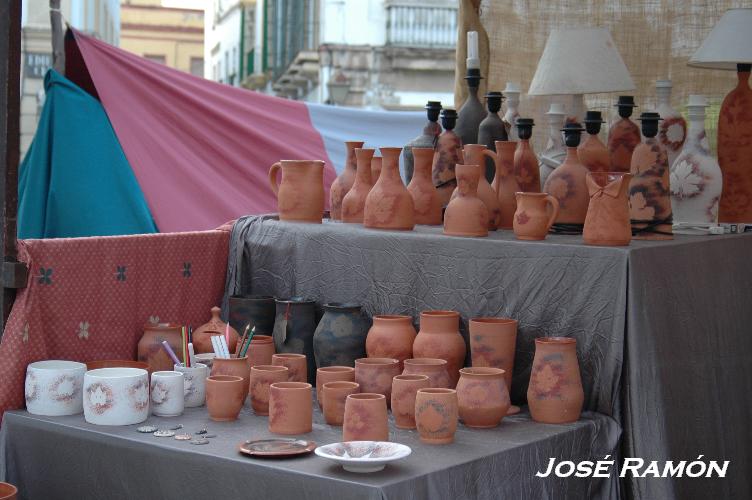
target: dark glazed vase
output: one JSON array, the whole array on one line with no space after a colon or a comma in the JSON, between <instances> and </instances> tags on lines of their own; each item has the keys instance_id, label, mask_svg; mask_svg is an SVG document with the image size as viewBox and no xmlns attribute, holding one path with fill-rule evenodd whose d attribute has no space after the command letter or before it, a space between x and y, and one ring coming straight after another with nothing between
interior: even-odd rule
<instances>
[{"instance_id":1,"label":"dark glazed vase","mask_svg":"<svg viewBox=\"0 0 752 500\"><path fill-rule=\"evenodd\" d=\"M502 101L504 97L501 92L488 92L485 97L488 111L487 115L479 125L478 136L478 143L485 145L488 150L496 152L495 141L508 141L508 136L504 123L498 113L501 108ZM494 179L496 167L492 158L489 157L485 159L485 175L488 182L492 182Z\"/></svg>"},{"instance_id":2,"label":"dark glazed vase","mask_svg":"<svg viewBox=\"0 0 752 500\"><path fill-rule=\"evenodd\" d=\"M404 170L407 184L411 182L414 170L414 161L412 148L436 148L438 137L441 133L443 128L438 124L439 114L443 105L438 101L428 101L425 107L428 120L423 129L422 134L418 136L404 146L402 154Z\"/></svg>"},{"instance_id":3,"label":"dark glazed vase","mask_svg":"<svg viewBox=\"0 0 752 500\"><path fill-rule=\"evenodd\" d=\"M329 303L324 305L324 313L314 333L313 344L316 367L343 366L354 367L356 359L363 358L366 354L365 346L366 338L370 326L368 319L362 316L360 305L349 303Z\"/></svg>"},{"instance_id":4,"label":"dark glazed vase","mask_svg":"<svg viewBox=\"0 0 752 500\"><path fill-rule=\"evenodd\" d=\"M313 346L313 339L316 328L315 302L301 297L294 297L287 299L276 299L276 315L273 333L276 353L293 353L305 355L307 364L307 377L308 381L314 381L316 369Z\"/></svg>"},{"instance_id":5,"label":"dark glazed vase","mask_svg":"<svg viewBox=\"0 0 752 500\"><path fill-rule=\"evenodd\" d=\"M485 115L485 110L478 98L478 90L481 78L480 69L468 69L466 79L468 87L468 96L458 112L456 132L463 144L474 144L478 143L478 138L479 126Z\"/></svg>"},{"instance_id":6,"label":"dark glazed vase","mask_svg":"<svg viewBox=\"0 0 752 500\"><path fill-rule=\"evenodd\" d=\"M255 334L271 335L274 326L275 316L275 299L273 296L257 295L234 295L229 298L229 322L232 327L242 335L247 325L255 329Z\"/></svg>"}]
</instances>

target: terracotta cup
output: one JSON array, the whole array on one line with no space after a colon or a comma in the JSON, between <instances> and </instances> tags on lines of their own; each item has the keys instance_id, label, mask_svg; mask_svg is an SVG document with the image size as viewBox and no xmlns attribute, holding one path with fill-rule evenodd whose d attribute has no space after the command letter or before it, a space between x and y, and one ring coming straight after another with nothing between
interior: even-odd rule
<instances>
[{"instance_id":1,"label":"terracotta cup","mask_svg":"<svg viewBox=\"0 0 752 500\"><path fill-rule=\"evenodd\" d=\"M362 358L355 361L355 380L360 386L362 392L382 394L386 397L387 405L389 405L391 394L392 381L393 377L400 374L398 359L390 358Z\"/></svg>"},{"instance_id":2,"label":"terracotta cup","mask_svg":"<svg viewBox=\"0 0 752 500\"><path fill-rule=\"evenodd\" d=\"M458 400L456 390L441 388L427 388L418 390L416 397L415 418L421 441L428 444L448 444L453 442L458 420Z\"/></svg>"},{"instance_id":3,"label":"terracotta cup","mask_svg":"<svg viewBox=\"0 0 752 500\"><path fill-rule=\"evenodd\" d=\"M457 392L459 416L467 427L488 428L498 426L510 407L509 393L504 378L505 369L486 367L472 367L460 369L460 379L457 386Z\"/></svg>"},{"instance_id":4,"label":"terracotta cup","mask_svg":"<svg viewBox=\"0 0 752 500\"><path fill-rule=\"evenodd\" d=\"M242 407L247 392L244 381L241 377L237 376L219 375L213 375L206 378L206 404L209 415L212 420L219 421L227 421L236 420Z\"/></svg>"},{"instance_id":5,"label":"terracotta cup","mask_svg":"<svg viewBox=\"0 0 752 500\"><path fill-rule=\"evenodd\" d=\"M349 395L359 393L360 387L357 383L350 381L334 381L323 384L322 388L324 408L323 412L327 424L331 425L340 426L343 424L346 400Z\"/></svg>"},{"instance_id":6,"label":"terracotta cup","mask_svg":"<svg viewBox=\"0 0 752 500\"><path fill-rule=\"evenodd\" d=\"M269 386L273 383L280 382L284 382L288 380L288 370L286 366L264 365L257 365L251 368L250 375L250 383L249 396L251 401L251 405L255 414L265 416L269 414Z\"/></svg>"},{"instance_id":7,"label":"terracotta cup","mask_svg":"<svg viewBox=\"0 0 752 500\"><path fill-rule=\"evenodd\" d=\"M559 213L559 201L554 197L545 193L527 192L516 192L517 210L514 216L513 225L514 233L517 239L524 240L544 240ZM553 207L550 216L547 211L547 203Z\"/></svg>"},{"instance_id":8,"label":"terracotta cup","mask_svg":"<svg viewBox=\"0 0 752 500\"><path fill-rule=\"evenodd\" d=\"M272 364L272 357L276 352L272 336L265 335L257 335L259 334L253 336L251 343L246 353L248 361L248 368L258 365L268 365Z\"/></svg>"},{"instance_id":9,"label":"terracotta cup","mask_svg":"<svg viewBox=\"0 0 752 500\"><path fill-rule=\"evenodd\" d=\"M244 394L248 394L250 375L250 371L247 364L247 357L241 358L214 358L211 370L209 375L223 375L240 376L244 382Z\"/></svg>"},{"instance_id":10,"label":"terracotta cup","mask_svg":"<svg viewBox=\"0 0 752 500\"><path fill-rule=\"evenodd\" d=\"M323 410L324 404L322 387L325 383L338 381L355 382L355 370L353 367L343 366L330 366L326 367L318 368L316 374L316 394L319 407Z\"/></svg>"},{"instance_id":11,"label":"terracotta cup","mask_svg":"<svg viewBox=\"0 0 752 500\"><path fill-rule=\"evenodd\" d=\"M366 350L368 358L396 358L399 362L401 371L404 360L412 357L412 349L414 340L417 334L413 324L411 316L401 315L375 315L373 319L373 325L369 330L366 339Z\"/></svg>"},{"instance_id":12,"label":"terracotta cup","mask_svg":"<svg viewBox=\"0 0 752 500\"><path fill-rule=\"evenodd\" d=\"M449 388L450 384L450 380L447 368L448 364L446 360L435 358L414 358L405 360L403 374L406 375L426 375L429 379L429 387L442 388Z\"/></svg>"},{"instance_id":13,"label":"terracotta cup","mask_svg":"<svg viewBox=\"0 0 752 500\"><path fill-rule=\"evenodd\" d=\"M391 405L392 413L395 418L395 426L402 429L416 429L415 416L415 401L418 389L430 388L430 383L429 378L425 375L397 375L393 379L391 398Z\"/></svg>"},{"instance_id":14,"label":"terracotta cup","mask_svg":"<svg viewBox=\"0 0 752 500\"><path fill-rule=\"evenodd\" d=\"M503 369L507 389L511 392L518 323L515 319L499 317L471 318L469 326L472 367L490 367ZM513 414L519 412L519 407L511 405L508 414Z\"/></svg>"},{"instance_id":15,"label":"terracotta cup","mask_svg":"<svg viewBox=\"0 0 752 500\"><path fill-rule=\"evenodd\" d=\"M18 490L14 485L4 482L0 482L0 500L17 500L17 494Z\"/></svg>"},{"instance_id":16,"label":"terracotta cup","mask_svg":"<svg viewBox=\"0 0 752 500\"><path fill-rule=\"evenodd\" d=\"M272 365L279 366L284 366L288 368L288 381L293 382L298 382L307 383L307 359L304 354L286 353L281 353L272 355Z\"/></svg>"},{"instance_id":17,"label":"terracotta cup","mask_svg":"<svg viewBox=\"0 0 752 500\"><path fill-rule=\"evenodd\" d=\"M382 394L366 393L347 395L345 407L343 426L343 441L389 441L389 436L387 409L387 398Z\"/></svg>"},{"instance_id":18,"label":"terracotta cup","mask_svg":"<svg viewBox=\"0 0 752 500\"><path fill-rule=\"evenodd\" d=\"M532 419L538 422L559 424L573 422L579 419L584 401L584 396L576 350L576 339L567 337L545 337L535 339L535 353L533 361L527 395L528 402Z\"/></svg>"},{"instance_id":19,"label":"terracotta cup","mask_svg":"<svg viewBox=\"0 0 752 500\"><path fill-rule=\"evenodd\" d=\"M273 433L290 435L307 433L312 431L312 387L309 383L297 382L278 382L270 385L269 409L269 431Z\"/></svg>"}]
</instances>

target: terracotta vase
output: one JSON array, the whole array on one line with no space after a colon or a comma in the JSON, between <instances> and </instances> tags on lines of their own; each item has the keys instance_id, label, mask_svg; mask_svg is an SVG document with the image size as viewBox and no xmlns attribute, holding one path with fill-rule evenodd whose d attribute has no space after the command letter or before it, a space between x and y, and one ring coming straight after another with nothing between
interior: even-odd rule
<instances>
[{"instance_id":1,"label":"terracotta vase","mask_svg":"<svg viewBox=\"0 0 752 500\"><path fill-rule=\"evenodd\" d=\"M182 347L181 326L173 323L147 323L144 327L144 332L138 343L137 350L137 357L138 361L146 363L149 365L150 372L161 371L167 371L172 369L174 362L165 351L161 342L167 341L174 352L182 363Z\"/></svg>"},{"instance_id":2,"label":"terracotta vase","mask_svg":"<svg viewBox=\"0 0 752 500\"><path fill-rule=\"evenodd\" d=\"M332 220L341 220L341 214L342 202L345 196L353 186L356 177L357 163L355 153L355 149L362 148L364 142L360 141L345 141L346 151L346 161L343 169L339 176L334 180L330 188L330 216Z\"/></svg>"},{"instance_id":3,"label":"terracotta vase","mask_svg":"<svg viewBox=\"0 0 752 500\"><path fill-rule=\"evenodd\" d=\"M337 381L351 382L355 382L355 371L353 367L347 366L328 366L328 367L317 368L316 385L316 391L317 401L320 408L323 408L323 394L322 389L324 384L331 382L339 382Z\"/></svg>"},{"instance_id":4,"label":"terracotta vase","mask_svg":"<svg viewBox=\"0 0 752 500\"><path fill-rule=\"evenodd\" d=\"M374 185L379 179L382 166L382 157L378 156L374 156L371 161L371 178Z\"/></svg>"},{"instance_id":5,"label":"terracotta vase","mask_svg":"<svg viewBox=\"0 0 752 500\"><path fill-rule=\"evenodd\" d=\"M462 152L463 154L463 164L470 165L477 165L481 166L481 172L478 180L477 197L486 205L488 212L488 222L487 226L488 230L496 230L499 220L500 210L497 192L486 178L484 173L486 158L496 162L497 154L487 149L485 145L475 144L464 145ZM458 196L459 191L457 187L453 193L452 198Z\"/></svg>"},{"instance_id":6,"label":"terracotta vase","mask_svg":"<svg viewBox=\"0 0 752 500\"><path fill-rule=\"evenodd\" d=\"M373 325L368 332L365 345L367 356L371 358L393 358L398 360L400 370L402 369L404 360L412 357L412 349L414 340L417 334L412 322L412 317L403 315L375 315L373 319Z\"/></svg>"},{"instance_id":7,"label":"terracotta vase","mask_svg":"<svg viewBox=\"0 0 752 500\"><path fill-rule=\"evenodd\" d=\"M338 365L343 366L354 366L355 360L364 357L366 352L364 348L370 325L370 321L361 313L361 306L353 303L328 303L323 306L324 313L314 333L313 342L314 353L317 367Z\"/></svg>"},{"instance_id":8,"label":"terracotta vase","mask_svg":"<svg viewBox=\"0 0 752 500\"><path fill-rule=\"evenodd\" d=\"M407 188L413 199L415 211L415 223L423 225L439 225L442 221L442 204L431 177L432 162L434 154L434 148L424 148L412 147L410 155L414 160L414 174Z\"/></svg>"},{"instance_id":9,"label":"terracotta vase","mask_svg":"<svg viewBox=\"0 0 752 500\"><path fill-rule=\"evenodd\" d=\"M438 138L442 131L441 127L438 123L439 115L442 108L441 102L437 101L428 101L425 107L427 115L427 121L420 135L416 137L403 147L402 160L405 171L405 178L408 184L412 182L414 171L414 158L413 149L418 148L429 148L433 152L436 146ZM430 176L430 166L429 168L429 178Z\"/></svg>"},{"instance_id":10,"label":"terracotta vase","mask_svg":"<svg viewBox=\"0 0 752 500\"><path fill-rule=\"evenodd\" d=\"M421 441L428 444L448 444L453 443L458 421L458 401L457 392L453 389L429 388L418 390L416 397L415 418Z\"/></svg>"},{"instance_id":11,"label":"terracotta vase","mask_svg":"<svg viewBox=\"0 0 752 500\"><path fill-rule=\"evenodd\" d=\"M583 231L583 240L586 244L604 246L622 246L629 245L632 237L628 194L630 182L632 175L623 173L590 172L586 180L590 197L590 201Z\"/></svg>"},{"instance_id":12,"label":"terracotta vase","mask_svg":"<svg viewBox=\"0 0 752 500\"><path fill-rule=\"evenodd\" d=\"M255 334L270 335L273 330L275 315L275 298L271 296L257 295L235 295L228 298L229 306L229 323L237 332L243 333L247 325L254 329Z\"/></svg>"},{"instance_id":13,"label":"terracotta vase","mask_svg":"<svg viewBox=\"0 0 752 500\"><path fill-rule=\"evenodd\" d=\"M478 91L481 78L480 69L468 68L465 79L467 83L468 92L465 100L458 110L457 123L456 131L463 144L474 144L478 142L478 133L480 124L485 116L485 111L478 97Z\"/></svg>"},{"instance_id":14,"label":"terracotta vase","mask_svg":"<svg viewBox=\"0 0 752 500\"><path fill-rule=\"evenodd\" d=\"M14 485L4 482L0 482L0 500L17 500L17 495L18 489Z\"/></svg>"},{"instance_id":15,"label":"terracotta vase","mask_svg":"<svg viewBox=\"0 0 752 500\"><path fill-rule=\"evenodd\" d=\"M207 410L211 419L217 421L227 421L236 420L242 408L244 400L247 394L247 390L244 386L245 382L241 377L224 375L211 375L206 380L206 402Z\"/></svg>"},{"instance_id":16,"label":"terracotta vase","mask_svg":"<svg viewBox=\"0 0 752 500\"><path fill-rule=\"evenodd\" d=\"M506 110L502 119L507 130L509 141L516 142L519 140L516 125L516 120L519 116L519 107L521 91L519 84L512 82L506 82L506 88L502 91L506 98Z\"/></svg>"},{"instance_id":17,"label":"terracotta vase","mask_svg":"<svg viewBox=\"0 0 752 500\"><path fill-rule=\"evenodd\" d=\"M543 191L555 197L559 204L559 211L554 226L563 232L581 232L587 212L590 199L586 182L586 177L589 171L579 160L577 149L580 141L580 134L584 130L579 123L567 123L562 130L565 135L566 147L566 157L563 163L548 176Z\"/></svg>"},{"instance_id":18,"label":"terracotta vase","mask_svg":"<svg viewBox=\"0 0 752 500\"><path fill-rule=\"evenodd\" d=\"M293 297L288 299L277 299L276 316L273 334L276 353L292 353L305 355L307 360L307 378L300 381L314 381L316 365L314 350L314 336L317 325L316 316L316 301L305 299L301 297Z\"/></svg>"},{"instance_id":19,"label":"terracotta vase","mask_svg":"<svg viewBox=\"0 0 752 500\"><path fill-rule=\"evenodd\" d=\"M247 394L249 389L250 371L246 357L241 358L214 358L214 359L210 373L212 375L219 375L238 376L242 378L244 382L244 393Z\"/></svg>"},{"instance_id":20,"label":"terracotta vase","mask_svg":"<svg viewBox=\"0 0 752 500\"><path fill-rule=\"evenodd\" d=\"M347 395L345 406L343 428L343 441L389 441L389 436L387 409L387 399L383 394L365 393Z\"/></svg>"},{"instance_id":21,"label":"terracotta vase","mask_svg":"<svg viewBox=\"0 0 752 500\"><path fill-rule=\"evenodd\" d=\"M486 116L480 124L478 131L478 143L484 145L488 150L498 153L495 142L508 140L508 134L504 123L498 113L501 108L502 101L504 97L501 92L491 91L486 94L486 102L487 112ZM491 182L494 178L496 171L495 161L488 156L485 160L485 177L487 181Z\"/></svg>"},{"instance_id":22,"label":"terracotta vase","mask_svg":"<svg viewBox=\"0 0 752 500\"><path fill-rule=\"evenodd\" d=\"M496 174L491 187L496 191L499 203L499 210L498 229L512 229L514 214L516 211L516 200L515 193L520 192L520 188L514 175L514 156L517 145L517 142L505 141L496 141Z\"/></svg>"},{"instance_id":23,"label":"terracotta vase","mask_svg":"<svg viewBox=\"0 0 752 500\"><path fill-rule=\"evenodd\" d=\"M400 367L397 359L389 358L363 358L355 361L355 382L359 384L362 392L381 394L385 395L387 400L387 404L389 404L393 377L400 374Z\"/></svg>"},{"instance_id":24,"label":"terracotta vase","mask_svg":"<svg viewBox=\"0 0 752 500\"><path fill-rule=\"evenodd\" d=\"M209 321L199 327L193 332L192 339L194 347L196 353L210 353L214 351L211 341L212 336L220 335L224 336L228 325L220 319L221 310L220 307L211 307L211 317ZM228 347L230 354L234 353L239 336L238 332L230 326Z\"/></svg>"},{"instance_id":25,"label":"terracotta vase","mask_svg":"<svg viewBox=\"0 0 752 500\"><path fill-rule=\"evenodd\" d=\"M272 383L288 381L288 370L285 366L263 365L258 365L251 368L250 375L250 384L249 395L252 407L256 415L265 416L269 414L269 387Z\"/></svg>"},{"instance_id":26,"label":"terracotta vase","mask_svg":"<svg viewBox=\"0 0 752 500\"><path fill-rule=\"evenodd\" d=\"M364 217L364 226L368 228L399 230L412 230L414 226L414 205L412 196L403 184L399 171L399 159L401 148L382 147L380 150L384 159L382 163L382 169L379 179L371 190L366 199Z\"/></svg>"},{"instance_id":27,"label":"terracotta vase","mask_svg":"<svg viewBox=\"0 0 752 500\"><path fill-rule=\"evenodd\" d=\"M420 329L413 345L413 355L418 358L435 358L447 360L447 371L449 375L451 389L455 387L459 376L459 369L463 367L466 353L466 344L459 331L459 313L455 311L423 311L420 316Z\"/></svg>"},{"instance_id":28,"label":"terracotta vase","mask_svg":"<svg viewBox=\"0 0 752 500\"><path fill-rule=\"evenodd\" d=\"M505 370L491 367L473 367L460 369L460 378L457 385L457 393L459 413L459 417L467 427L488 428L497 426L508 412L510 405L509 391L505 381Z\"/></svg>"},{"instance_id":29,"label":"terracotta vase","mask_svg":"<svg viewBox=\"0 0 752 500\"><path fill-rule=\"evenodd\" d=\"M403 429L415 429L415 403L417 390L430 387L430 382L427 376L423 375L399 375L394 377L393 381L391 397L391 410L395 420L395 427Z\"/></svg>"},{"instance_id":30,"label":"terracotta vase","mask_svg":"<svg viewBox=\"0 0 752 500\"><path fill-rule=\"evenodd\" d=\"M671 106L671 96L672 84L671 80L656 80L657 111L662 119L659 128L658 136L659 140L666 150L669 164L669 167L673 166L674 162L682 149L687 135L687 125L686 121L681 114Z\"/></svg>"},{"instance_id":31,"label":"terracotta vase","mask_svg":"<svg viewBox=\"0 0 752 500\"><path fill-rule=\"evenodd\" d=\"M293 353L281 353L272 355L272 365L277 366L285 366L288 370L288 381L293 382L305 382L308 380L307 373L307 359L305 355Z\"/></svg>"},{"instance_id":32,"label":"terracotta vase","mask_svg":"<svg viewBox=\"0 0 752 500\"><path fill-rule=\"evenodd\" d=\"M517 118L517 126L519 138L514 157L514 174L521 191L526 192L540 192L541 189L539 171L538 160L534 151L529 141L532 136L532 129L534 125L534 120L527 118Z\"/></svg>"},{"instance_id":33,"label":"terracotta vase","mask_svg":"<svg viewBox=\"0 0 752 500\"><path fill-rule=\"evenodd\" d=\"M279 221L321 223L324 209L324 190L323 181L324 161L292 160L283 160L270 166L269 177L272 191L277 197L278 203ZM281 184L277 184L277 173L281 168L282 174Z\"/></svg>"},{"instance_id":34,"label":"terracotta vase","mask_svg":"<svg viewBox=\"0 0 752 500\"><path fill-rule=\"evenodd\" d=\"M545 193L516 193L517 205L517 210L514 217L513 226L516 238L522 240L541 240L545 239L558 214L559 210L558 200L554 197ZM547 203L553 207L550 216L547 211Z\"/></svg>"},{"instance_id":35,"label":"terracotta vase","mask_svg":"<svg viewBox=\"0 0 752 500\"><path fill-rule=\"evenodd\" d=\"M404 366L403 375L426 375L429 379L429 387L436 388L450 388L450 380L449 373L447 369L448 364L446 360L435 358L412 358L404 361Z\"/></svg>"},{"instance_id":36,"label":"terracotta vase","mask_svg":"<svg viewBox=\"0 0 752 500\"><path fill-rule=\"evenodd\" d=\"M483 169L479 164L467 165L457 164L455 168L458 185L457 196L453 197L446 209L444 217L444 234L452 236L473 237L483 237L488 235L489 217L489 212L486 206L477 195L478 187L478 180Z\"/></svg>"},{"instance_id":37,"label":"terracotta vase","mask_svg":"<svg viewBox=\"0 0 752 500\"><path fill-rule=\"evenodd\" d=\"M248 360L248 367L249 369L257 365L270 365L272 362L272 357L275 353L275 348L273 338L267 335L254 335L251 340L251 344L245 353Z\"/></svg>"},{"instance_id":38,"label":"terracotta vase","mask_svg":"<svg viewBox=\"0 0 752 500\"><path fill-rule=\"evenodd\" d=\"M587 135L578 148L578 155L581 162L590 172L606 172L610 170L611 164L610 155L608 149L600 139L598 135L604 122L600 111L587 111L584 121Z\"/></svg>"},{"instance_id":39,"label":"terracotta vase","mask_svg":"<svg viewBox=\"0 0 752 500\"><path fill-rule=\"evenodd\" d=\"M470 320L469 325L472 366L498 368L504 370L504 378L507 389L511 391L516 349L516 344L518 321L510 318L492 317L485 318L474 318ZM511 414L519 412L519 407L511 406L507 413Z\"/></svg>"},{"instance_id":40,"label":"terracotta vase","mask_svg":"<svg viewBox=\"0 0 752 500\"><path fill-rule=\"evenodd\" d=\"M539 159L539 170L541 189L545 190L544 187L550 174L558 169L567 156L567 151L563 140L561 131L567 121L567 113L563 104L552 102L549 109L545 114L548 127L548 141L545 149L538 155Z\"/></svg>"},{"instance_id":41,"label":"terracotta vase","mask_svg":"<svg viewBox=\"0 0 752 500\"><path fill-rule=\"evenodd\" d=\"M346 400L349 395L359 393L359 384L351 381L333 381L327 383L322 387L323 393L323 412L326 423L330 425L339 426L343 426Z\"/></svg>"},{"instance_id":42,"label":"terracotta vase","mask_svg":"<svg viewBox=\"0 0 752 500\"><path fill-rule=\"evenodd\" d=\"M342 221L348 223L363 223L365 201L374 183L371 177L371 160L375 151L374 149L357 148L355 151L357 166L356 177L351 189L345 195L342 201L341 213Z\"/></svg>"},{"instance_id":43,"label":"terracotta vase","mask_svg":"<svg viewBox=\"0 0 752 500\"><path fill-rule=\"evenodd\" d=\"M312 431L312 387L309 383L295 382L278 382L270 385L269 402L269 419L268 428L271 433L287 435L295 435L308 433Z\"/></svg>"},{"instance_id":44,"label":"terracotta vase","mask_svg":"<svg viewBox=\"0 0 752 500\"><path fill-rule=\"evenodd\" d=\"M584 397L576 351L576 340L572 338L560 337L546 337L535 339L535 350L527 396L530 412L533 419L538 422L558 424L574 422L579 419L583 405Z\"/></svg>"},{"instance_id":45,"label":"terracotta vase","mask_svg":"<svg viewBox=\"0 0 752 500\"><path fill-rule=\"evenodd\" d=\"M433 183L436 188L442 207L447 205L456 186L455 171L455 165L462 162L462 142L460 138L453 130L455 126L457 115L455 110L451 109L443 109L441 113L442 125L445 131L439 136L432 166L432 177Z\"/></svg>"},{"instance_id":46,"label":"terracotta vase","mask_svg":"<svg viewBox=\"0 0 752 500\"><path fill-rule=\"evenodd\" d=\"M628 118L632 115L635 106L633 96L619 96L617 107L620 118L611 125L608 136L608 148L611 160L611 164L610 171L617 172L630 172L631 161L633 152L641 140L640 130L638 126Z\"/></svg>"}]
</instances>

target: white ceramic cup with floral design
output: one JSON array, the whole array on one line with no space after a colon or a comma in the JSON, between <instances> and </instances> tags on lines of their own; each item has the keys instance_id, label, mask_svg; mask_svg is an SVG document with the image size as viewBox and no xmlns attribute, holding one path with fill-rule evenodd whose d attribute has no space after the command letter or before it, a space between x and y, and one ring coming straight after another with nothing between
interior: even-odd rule
<instances>
[{"instance_id":1,"label":"white ceramic cup with floral design","mask_svg":"<svg viewBox=\"0 0 752 500\"><path fill-rule=\"evenodd\" d=\"M178 416L182 414L184 410L184 374L177 371L157 371L151 374L150 391L151 397L150 401L153 415L158 416L167 417Z\"/></svg>"},{"instance_id":2,"label":"white ceramic cup with floral design","mask_svg":"<svg viewBox=\"0 0 752 500\"><path fill-rule=\"evenodd\" d=\"M84 374L83 395L83 403L85 420L90 423L98 425L132 425L145 421L149 415L149 376L146 370L138 368L102 368L88 371Z\"/></svg>"},{"instance_id":3,"label":"white ceramic cup with floral design","mask_svg":"<svg viewBox=\"0 0 752 500\"><path fill-rule=\"evenodd\" d=\"M202 363L195 363L195 366L185 367L184 363L174 364L174 370L183 373L184 377L184 403L185 407L199 407L205 405L205 394L206 380L210 372L208 366Z\"/></svg>"},{"instance_id":4,"label":"white ceramic cup with floral design","mask_svg":"<svg viewBox=\"0 0 752 500\"><path fill-rule=\"evenodd\" d=\"M30 363L27 367L25 386L25 395L27 410L34 415L54 416L74 415L83 412L83 397L82 388L87 365L78 362L61 360L46 360Z\"/></svg>"}]
</instances>

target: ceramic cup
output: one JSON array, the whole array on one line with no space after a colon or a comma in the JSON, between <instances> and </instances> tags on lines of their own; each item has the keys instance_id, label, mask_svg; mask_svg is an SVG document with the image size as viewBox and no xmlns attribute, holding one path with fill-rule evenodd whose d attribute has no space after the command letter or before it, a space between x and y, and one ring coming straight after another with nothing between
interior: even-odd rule
<instances>
[{"instance_id":1,"label":"ceramic cup","mask_svg":"<svg viewBox=\"0 0 752 500\"><path fill-rule=\"evenodd\" d=\"M385 396L387 407L390 403L391 395L392 381L393 377L400 374L400 369L399 360L392 358L362 358L355 361L355 380L360 386L362 392L382 394Z\"/></svg>"},{"instance_id":2,"label":"ceramic cup","mask_svg":"<svg viewBox=\"0 0 752 500\"><path fill-rule=\"evenodd\" d=\"M140 423L147 419L149 415L149 376L147 371L139 368L103 368L87 371L84 376L83 395L84 418L87 422L98 425L130 425Z\"/></svg>"},{"instance_id":3,"label":"ceramic cup","mask_svg":"<svg viewBox=\"0 0 752 500\"><path fill-rule=\"evenodd\" d=\"M247 364L247 356L240 358L214 358L211 370L209 375L219 375L240 376L244 382L244 393L247 394L248 392L250 376L250 370Z\"/></svg>"},{"instance_id":4,"label":"ceramic cup","mask_svg":"<svg viewBox=\"0 0 752 500\"><path fill-rule=\"evenodd\" d=\"M214 358L215 360L216 354L214 353L196 353L195 356L196 361L206 365L211 371L211 367L212 369Z\"/></svg>"},{"instance_id":5,"label":"ceramic cup","mask_svg":"<svg viewBox=\"0 0 752 500\"><path fill-rule=\"evenodd\" d=\"M312 432L312 384L301 382L278 382L270 385L269 408L269 431L276 434L294 435Z\"/></svg>"},{"instance_id":6,"label":"ceramic cup","mask_svg":"<svg viewBox=\"0 0 752 500\"><path fill-rule=\"evenodd\" d=\"M307 383L307 360L305 354L285 353L275 354L272 357L272 365L279 366L284 366L288 368L288 381L295 382Z\"/></svg>"},{"instance_id":7,"label":"ceramic cup","mask_svg":"<svg viewBox=\"0 0 752 500\"><path fill-rule=\"evenodd\" d=\"M182 414L184 410L184 376L182 372L174 371L157 371L152 374L150 385L150 399L152 414L156 416L171 417L178 416Z\"/></svg>"},{"instance_id":8,"label":"ceramic cup","mask_svg":"<svg viewBox=\"0 0 752 500\"><path fill-rule=\"evenodd\" d=\"M430 381L427 375L398 375L393 378L393 382L391 396L391 409L395 419L395 426L402 429L415 429L415 401L418 389L430 388Z\"/></svg>"},{"instance_id":9,"label":"ceramic cup","mask_svg":"<svg viewBox=\"0 0 752 500\"><path fill-rule=\"evenodd\" d=\"M444 388L449 388L450 380L447 368L448 364L446 360L435 358L414 358L405 360L403 374L418 375L426 375L429 379L429 387Z\"/></svg>"},{"instance_id":10,"label":"ceramic cup","mask_svg":"<svg viewBox=\"0 0 752 500\"><path fill-rule=\"evenodd\" d=\"M324 403L324 409L323 411L326 423L330 425L339 426L343 424L346 400L348 396L359 392L359 384L351 381L334 381L325 383L322 388L322 396Z\"/></svg>"},{"instance_id":11,"label":"ceramic cup","mask_svg":"<svg viewBox=\"0 0 752 500\"><path fill-rule=\"evenodd\" d=\"M208 412L211 419L217 421L229 421L236 420L243 405L244 400L247 394L243 378L238 376L218 375L211 375L206 380L206 403Z\"/></svg>"},{"instance_id":12,"label":"ceramic cup","mask_svg":"<svg viewBox=\"0 0 752 500\"><path fill-rule=\"evenodd\" d=\"M249 396L251 401L251 405L256 415L265 416L269 414L269 387L272 383L288 381L288 370L286 366L264 365L256 365L251 368L250 377L250 391Z\"/></svg>"},{"instance_id":13,"label":"ceramic cup","mask_svg":"<svg viewBox=\"0 0 752 500\"><path fill-rule=\"evenodd\" d=\"M317 369L316 382L316 395L319 406L323 411L323 393L322 391L323 385L329 382L342 381L355 382L355 371L353 367L343 366L330 366Z\"/></svg>"},{"instance_id":14,"label":"ceramic cup","mask_svg":"<svg viewBox=\"0 0 752 500\"><path fill-rule=\"evenodd\" d=\"M497 426L507 413L510 406L509 393L505 381L505 371L499 368L487 367L469 367L460 370L460 379L457 386L458 408L460 418L467 427L488 428Z\"/></svg>"},{"instance_id":15,"label":"ceramic cup","mask_svg":"<svg viewBox=\"0 0 752 500\"><path fill-rule=\"evenodd\" d=\"M174 370L183 373L184 379L184 407L199 407L205 405L205 395L206 379L209 375L209 369L204 363L196 363L195 366L187 367L186 368L183 363L174 365Z\"/></svg>"},{"instance_id":16,"label":"ceramic cup","mask_svg":"<svg viewBox=\"0 0 752 500\"><path fill-rule=\"evenodd\" d=\"M16 487L9 483L4 482L0 482L0 500L16 500L18 491Z\"/></svg>"},{"instance_id":17,"label":"ceramic cup","mask_svg":"<svg viewBox=\"0 0 752 500\"><path fill-rule=\"evenodd\" d=\"M87 361L86 363L87 370L91 370L103 368L139 368L147 370L151 375L152 371L148 363L142 361L124 360L97 360L95 361Z\"/></svg>"},{"instance_id":18,"label":"ceramic cup","mask_svg":"<svg viewBox=\"0 0 752 500\"><path fill-rule=\"evenodd\" d=\"M82 388L87 365L78 362L59 360L48 360L31 363L27 366L25 384L25 397L27 409L31 414L50 416L74 415L83 412L83 397Z\"/></svg>"},{"instance_id":19,"label":"ceramic cup","mask_svg":"<svg viewBox=\"0 0 752 500\"><path fill-rule=\"evenodd\" d=\"M248 360L248 364L249 368L258 365L272 365L272 357L275 353L275 347L272 336L266 335L261 335L257 334L252 337L251 344L246 353Z\"/></svg>"},{"instance_id":20,"label":"ceramic cup","mask_svg":"<svg viewBox=\"0 0 752 500\"><path fill-rule=\"evenodd\" d=\"M417 428L422 442L429 444L448 444L453 442L458 420L458 403L457 394L454 389L438 388L419 389L416 398L415 417Z\"/></svg>"},{"instance_id":21,"label":"ceramic cup","mask_svg":"<svg viewBox=\"0 0 752 500\"><path fill-rule=\"evenodd\" d=\"M389 435L386 398L383 394L369 393L360 393L347 396L345 407L343 426L343 441L389 441Z\"/></svg>"}]
</instances>

